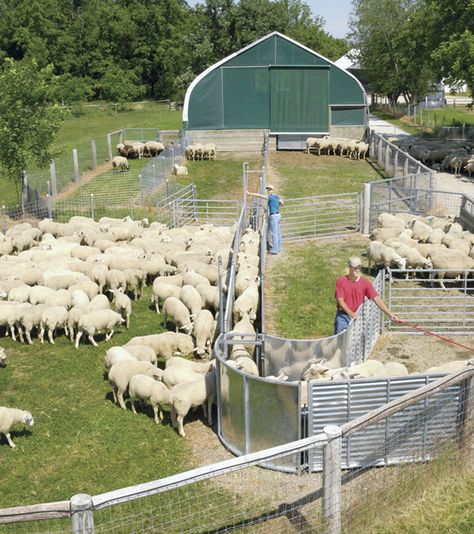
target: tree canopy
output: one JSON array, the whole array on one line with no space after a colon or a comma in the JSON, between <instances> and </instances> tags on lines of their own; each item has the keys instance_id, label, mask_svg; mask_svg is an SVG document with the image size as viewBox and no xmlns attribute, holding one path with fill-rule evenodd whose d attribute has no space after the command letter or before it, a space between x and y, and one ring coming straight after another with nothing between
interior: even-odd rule
<instances>
[{"instance_id":1,"label":"tree canopy","mask_svg":"<svg viewBox=\"0 0 474 534\"><path fill-rule=\"evenodd\" d=\"M15 60L34 59L39 66L53 65L53 73L58 76L61 86L61 97L66 103L86 99L106 99L120 102L144 97L182 99L186 88L195 76L215 62L273 31L280 31L334 60L349 50L346 41L331 37L323 28L324 20L312 16L309 6L300 0L206 0L191 8L184 0L3 0L0 6L0 64L6 57Z\"/></svg>"},{"instance_id":2,"label":"tree canopy","mask_svg":"<svg viewBox=\"0 0 474 534\"><path fill-rule=\"evenodd\" d=\"M459 86L466 83L472 93L474 85L474 2L470 0L453 0L449 2L441 2L437 0L353 0L353 10L351 22L351 43L358 51L361 66L365 71L372 92L386 95L393 103L400 96L404 96L407 102L415 102L427 94L432 84L443 80L452 85Z\"/></svg>"}]
</instances>

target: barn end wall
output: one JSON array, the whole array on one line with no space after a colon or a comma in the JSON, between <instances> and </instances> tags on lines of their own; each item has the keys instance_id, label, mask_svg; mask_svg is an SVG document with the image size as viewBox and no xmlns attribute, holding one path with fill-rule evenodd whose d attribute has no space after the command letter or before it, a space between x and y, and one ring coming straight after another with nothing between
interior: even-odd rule
<instances>
[{"instance_id":1,"label":"barn end wall","mask_svg":"<svg viewBox=\"0 0 474 534\"><path fill-rule=\"evenodd\" d=\"M336 126L332 125L330 128L330 135L334 137L339 137L358 140L362 140L365 138L366 128L364 125L356 126Z\"/></svg>"},{"instance_id":2,"label":"barn end wall","mask_svg":"<svg viewBox=\"0 0 474 534\"><path fill-rule=\"evenodd\" d=\"M217 148L217 157L219 157L219 153L238 152L244 152L262 154L265 134L269 131L265 129L230 129L228 130L187 130L186 134L192 139L192 144L199 143L205 144L210 143L214 143ZM276 150L276 138L269 137L269 150Z\"/></svg>"}]
</instances>

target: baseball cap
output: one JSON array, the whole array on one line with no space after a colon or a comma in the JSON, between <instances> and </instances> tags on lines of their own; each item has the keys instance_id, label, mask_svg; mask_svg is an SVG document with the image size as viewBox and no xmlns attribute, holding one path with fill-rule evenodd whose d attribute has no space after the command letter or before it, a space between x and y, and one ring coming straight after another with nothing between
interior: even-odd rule
<instances>
[{"instance_id":1,"label":"baseball cap","mask_svg":"<svg viewBox=\"0 0 474 534\"><path fill-rule=\"evenodd\" d=\"M349 267L361 267L361 260L359 257L355 256L349 258L348 263Z\"/></svg>"},{"instance_id":2,"label":"baseball cap","mask_svg":"<svg viewBox=\"0 0 474 534\"><path fill-rule=\"evenodd\" d=\"M267 184L265 188L266 189L274 190L274 188L272 184Z\"/></svg>"}]
</instances>

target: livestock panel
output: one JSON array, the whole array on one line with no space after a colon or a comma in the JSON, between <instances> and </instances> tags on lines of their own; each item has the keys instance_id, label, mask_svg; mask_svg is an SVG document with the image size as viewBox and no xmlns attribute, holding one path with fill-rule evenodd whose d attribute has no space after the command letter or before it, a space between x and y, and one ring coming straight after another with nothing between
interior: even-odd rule
<instances>
[{"instance_id":1,"label":"livestock panel","mask_svg":"<svg viewBox=\"0 0 474 534\"><path fill-rule=\"evenodd\" d=\"M342 468L353 468L371 466L383 466L408 462L429 460L435 448L444 440L458 437L461 427L464 397L465 381L449 387L427 399L411 406L380 422L342 441ZM409 375L411 376L384 378L372 378L357 380L326 381L308 382L308 436L315 435L321 432L326 425L341 425L425 385L438 379L441 375ZM323 463L322 451L315 450L309 459L310 471L322 471Z\"/></svg>"},{"instance_id":2,"label":"livestock panel","mask_svg":"<svg viewBox=\"0 0 474 534\"><path fill-rule=\"evenodd\" d=\"M315 238L327 238L353 234L359 232L361 227L361 193L347 193L349 194L329 195L291 199L286 200L281 226L282 239L286 241Z\"/></svg>"}]
</instances>

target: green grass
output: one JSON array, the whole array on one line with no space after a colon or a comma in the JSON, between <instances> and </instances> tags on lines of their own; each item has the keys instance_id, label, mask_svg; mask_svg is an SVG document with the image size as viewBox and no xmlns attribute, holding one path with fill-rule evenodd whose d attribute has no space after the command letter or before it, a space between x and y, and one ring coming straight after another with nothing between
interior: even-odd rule
<instances>
[{"instance_id":1,"label":"green grass","mask_svg":"<svg viewBox=\"0 0 474 534\"><path fill-rule=\"evenodd\" d=\"M32 347L13 342L8 338L1 339L9 358L8 366L0 372L1 404L30 410L35 418L35 425L27 429L20 427L11 434L17 449L9 449L2 434L0 450L0 507L49 501L62 500L80 492L94 494L166 476L186 469L189 465L186 452L189 445L172 430L168 415L163 425L155 425L150 411L135 416L130 410L124 411L113 404L110 385L104 378L103 358L107 347L123 344L133 336L162 331L161 317L149 309L150 288L143 299L134 303L131 329L117 332L108 343L99 339L99 348L94 348L88 343L81 344L77 351L64 335L58 337L55 347L46 342L42 347L36 338Z\"/></svg>"},{"instance_id":2,"label":"green grass","mask_svg":"<svg viewBox=\"0 0 474 534\"><path fill-rule=\"evenodd\" d=\"M336 194L363 191L363 183L381 179L381 175L365 160L359 160L355 161L345 157L333 156L321 156L309 155L299 152L275 153L271 155L270 162L272 168L279 177L280 182L279 190L282 197L287 198L295 198L318 195Z\"/></svg>"}]
</instances>

